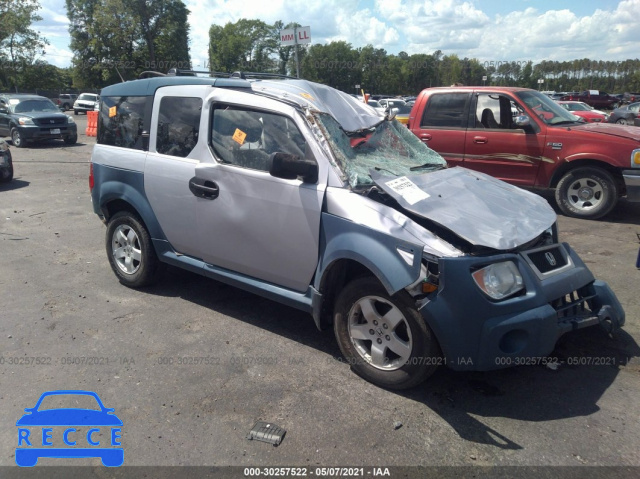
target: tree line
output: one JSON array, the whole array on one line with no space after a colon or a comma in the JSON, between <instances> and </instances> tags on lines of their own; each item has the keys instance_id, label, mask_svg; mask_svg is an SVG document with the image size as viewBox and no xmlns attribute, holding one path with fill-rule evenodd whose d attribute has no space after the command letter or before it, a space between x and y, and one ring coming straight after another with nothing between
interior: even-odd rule
<instances>
[{"instance_id":1,"label":"tree line","mask_svg":"<svg viewBox=\"0 0 640 479\"><path fill-rule=\"evenodd\" d=\"M134 79L145 69L164 72L173 67L190 70L188 10L182 0L65 0L73 55L72 66L63 70L39 59L48 43L31 25L40 20L38 0L13 0L0 3L0 90L51 89L95 89L124 80ZM570 61L485 61L441 52L389 54L386 50L369 45L357 48L344 40L325 44L299 45L298 52L301 77L349 92L357 91L356 85L370 93L415 94L427 87L457 84L517 86L546 90L569 91L595 89L611 92L640 92L640 60L612 61L581 59ZM209 32L208 58L202 69L222 72L251 71L296 75L294 47L280 45L280 30L301 25L279 21L269 24L257 19L242 19L223 25L211 25Z\"/></svg>"}]
</instances>

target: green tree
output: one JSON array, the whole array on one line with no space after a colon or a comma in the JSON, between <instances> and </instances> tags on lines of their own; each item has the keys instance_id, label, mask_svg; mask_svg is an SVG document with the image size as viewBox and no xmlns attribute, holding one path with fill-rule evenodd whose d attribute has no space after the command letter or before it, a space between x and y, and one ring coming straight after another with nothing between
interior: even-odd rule
<instances>
[{"instance_id":1,"label":"green tree","mask_svg":"<svg viewBox=\"0 0 640 479\"><path fill-rule=\"evenodd\" d=\"M257 70L275 68L269 55L275 46L271 41L272 31L267 24L259 20L241 19L234 23L228 23L223 27L216 25L211 26L209 32L209 54L210 70L217 71L232 72L236 70Z\"/></svg>"},{"instance_id":2,"label":"green tree","mask_svg":"<svg viewBox=\"0 0 640 479\"><path fill-rule=\"evenodd\" d=\"M21 75L33 64L37 55L44 53L44 49L48 42L35 30L31 27L32 23L36 22L42 19L36 12L40 9L39 1L35 0L14 0L10 2L4 1L0 3L0 62L3 66L0 72L0 85L18 90Z\"/></svg>"}]
</instances>

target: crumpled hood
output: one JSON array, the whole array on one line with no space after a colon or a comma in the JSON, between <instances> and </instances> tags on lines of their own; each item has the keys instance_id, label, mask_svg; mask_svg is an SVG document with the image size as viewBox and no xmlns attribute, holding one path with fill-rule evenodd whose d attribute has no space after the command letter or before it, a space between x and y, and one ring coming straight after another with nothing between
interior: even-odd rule
<instances>
[{"instance_id":1,"label":"crumpled hood","mask_svg":"<svg viewBox=\"0 0 640 479\"><path fill-rule=\"evenodd\" d=\"M503 250L513 249L534 239L553 225L556 220L556 214L544 198L484 174L463 168L455 167L409 177L384 176L374 170L370 173L375 183L396 200L404 209L434 222L449 230L474 245Z\"/></svg>"}]
</instances>

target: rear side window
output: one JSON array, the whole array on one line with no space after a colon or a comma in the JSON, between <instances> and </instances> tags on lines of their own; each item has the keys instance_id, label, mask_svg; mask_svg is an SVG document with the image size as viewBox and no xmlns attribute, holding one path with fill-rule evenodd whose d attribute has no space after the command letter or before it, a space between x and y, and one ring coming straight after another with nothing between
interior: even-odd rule
<instances>
[{"instance_id":1,"label":"rear side window","mask_svg":"<svg viewBox=\"0 0 640 479\"><path fill-rule=\"evenodd\" d=\"M188 156L197 143L199 135L199 127L202 102L201 98L185 97L163 97L160 104L157 130L156 149L158 153L184 158Z\"/></svg>"},{"instance_id":2,"label":"rear side window","mask_svg":"<svg viewBox=\"0 0 640 479\"><path fill-rule=\"evenodd\" d=\"M446 93L442 94L434 94L430 96L421 121L421 127L437 127L466 128L468 115L467 111L467 107L470 95L469 93Z\"/></svg>"},{"instance_id":3,"label":"rear side window","mask_svg":"<svg viewBox=\"0 0 640 479\"><path fill-rule=\"evenodd\" d=\"M152 97L146 96L123 96L121 97L103 97L100 108L97 143L102 144L134 149L144 149L142 133L149 119Z\"/></svg>"}]
</instances>

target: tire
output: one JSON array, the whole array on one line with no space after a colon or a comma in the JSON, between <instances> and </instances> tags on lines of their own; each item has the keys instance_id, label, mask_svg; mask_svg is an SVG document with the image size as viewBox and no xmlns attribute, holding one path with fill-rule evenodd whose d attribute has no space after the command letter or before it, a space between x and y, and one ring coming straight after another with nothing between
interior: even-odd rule
<instances>
[{"instance_id":1,"label":"tire","mask_svg":"<svg viewBox=\"0 0 640 479\"><path fill-rule=\"evenodd\" d=\"M78 115L78 110L75 110L74 108L74 115L78 116L76 115Z\"/></svg>"},{"instance_id":2,"label":"tire","mask_svg":"<svg viewBox=\"0 0 640 479\"><path fill-rule=\"evenodd\" d=\"M76 135L72 136L65 137L64 140L65 144L70 144L68 145L76 144L78 139L77 133Z\"/></svg>"},{"instance_id":3,"label":"tire","mask_svg":"<svg viewBox=\"0 0 640 479\"><path fill-rule=\"evenodd\" d=\"M121 283L132 288L138 288L150 285L157 281L159 274L159 267L160 263L157 257L147 229L137 215L127 211L120 211L111 217L108 224L106 235L106 247L109 263Z\"/></svg>"},{"instance_id":4,"label":"tire","mask_svg":"<svg viewBox=\"0 0 640 479\"><path fill-rule=\"evenodd\" d=\"M9 167L7 168L3 168L0 172L0 183L6 183L10 182L13 178L14 174L14 169L13 167L11 155L9 153Z\"/></svg>"},{"instance_id":5,"label":"tire","mask_svg":"<svg viewBox=\"0 0 640 479\"><path fill-rule=\"evenodd\" d=\"M390 297L376 278L365 277L354 280L343 289L336 300L334 319L334 332L341 351L354 372L366 380L386 389L406 389L418 385L431 375L440 363L441 352L435 337L415 307L415 302L405 291L401 291ZM376 344L381 355L373 354Z\"/></svg>"},{"instance_id":6,"label":"tire","mask_svg":"<svg viewBox=\"0 0 640 479\"><path fill-rule=\"evenodd\" d=\"M70 109L70 105L66 103L63 105L64 111L66 111Z\"/></svg>"},{"instance_id":7,"label":"tire","mask_svg":"<svg viewBox=\"0 0 640 479\"><path fill-rule=\"evenodd\" d=\"M610 173L600 168L594 167L583 167L568 171L560 180L555 191L555 199L562 213L568 216L585 219L598 219L611 211L617 202L618 194L616 182Z\"/></svg>"},{"instance_id":8,"label":"tire","mask_svg":"<svg viewBox=\"0 0 640 479\"><path fill-rule=\"evenodd\" d=\"M22 136L22 135L18 129L14 127L14 128L11 129L11 138L13 146L17 147L18 148L22 148L26 147L26 141Z\"/></svg>"},{"instance_id":9,"label":"tire","mask_svg":"<svg viewBox=\"0 0 640 479\"><path fill-rule=\"evenodd\" d=\"M625 125L629 125L631 124L630 121L625 118L619 118L616 122L616 124Z\"/></svg>"}]
</instances>

